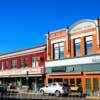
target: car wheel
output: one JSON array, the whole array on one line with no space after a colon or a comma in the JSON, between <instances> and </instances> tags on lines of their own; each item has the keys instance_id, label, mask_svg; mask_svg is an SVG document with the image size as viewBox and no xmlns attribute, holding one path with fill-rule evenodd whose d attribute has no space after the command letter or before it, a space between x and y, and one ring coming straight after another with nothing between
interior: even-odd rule
<instances>
[{"instance_id":1,"label":"car wheel","mask_svg":"<svg viewBox=\"0 0 100 100\"><path fill-rule=\"evenodd\" d=\"M43 96L44 94L44 90L40 90L40 92Z\"/></svg>"},{"instance_id":2,"label":"car wheel","mask_svg":"<svg viewBox=\"0 0 100 100\"><path fill-rule=\"evenodd\" d=\"M61 95L59 94L61 94L59 90L58 90L56 91L55 92L55 96L57 96L57 97Z\"/></svg>"}]
</instances>

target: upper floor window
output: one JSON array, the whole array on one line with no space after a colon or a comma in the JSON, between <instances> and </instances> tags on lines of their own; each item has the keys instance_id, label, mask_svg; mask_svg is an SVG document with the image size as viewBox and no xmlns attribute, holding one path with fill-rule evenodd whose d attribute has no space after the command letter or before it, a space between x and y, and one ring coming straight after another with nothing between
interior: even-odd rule
<instances>
[{"instance_id":1,"label":"upper floor window","mask_svg":"<svg viewBox=\"0 0 100 100\"><path fill-rule=\"evenodd\" d=\"M24 58L21 58L20 61L20 66L21 68L24 67Z\"/></svg>"},{"instance_id":2,"label":"upper floor window","mask_svg":"<svg viewBox=\"0 0 100 100\"><path fill-rule=\"evenodd\" d=\"M0 62L0 70L2 70L2 62Z\"/></svg>"},{"instance_id":3,"label":"upper floor window","mask_svg":"<svg viewBox=\"0 0 100 100\"><path fill-rule=\"evenodd\" d=\"M32 67L38 67L39 63L39 59L40 61L39 57L32 57Z\"/></svg>"},{"instance_id":4,"label":"upper floor window","mask_svg":"<svg viewBox=\"0 0 100 100\"><path fill-rule=\"evenodd\" d=\"M17 66L17 60L12 60L12 68L16 68Z\"/></svg>"},{"instance_id":5,"label":"upper floor window","mask_svg":"<svg viewBox=\"0 0 100 100\"><path fill-rule=\"evenodd\" d=\"M4 63L4 69L8 69L9 63L10 62L6 61Z\"/></svg>"},{"instance_id":6,"label":"upper floor window","mask_svg":"<svg viewBox=\"0 0 100 100\"><path fill-rule=\"evenodd\" d=\"M81 50L81 39L75 39L74 43L75 55L76 56L81 56L82 55Z\"/></svg>"},{"instance_id":7,"label":"upper floor window","mask_svg":"<svg viewBox=\"0 0 100 100\"><path fill-rule=\"evenodd\" d=\"M89 54L93 54L93 41L92 36L87 36L89 37L85 37L85 42L86 52L87 56Z\"/></svg>"},{"instance_id":8,"label":"upper floor window","mask_svg":"<svg viewBox=\"0 0 100 100\"><path fill-rule=\"evenodd\" d=\"M61 43L55 43L54 46L54 59L63 59L64 57L64 42L59 42Z\"/></svg>"},{"instance_id":9,"label":"upper floor window","mask_svg":"<svg viewBox=\"0 0 100 100\"><path fill-rule=\"evenodd\" d=\"M28 58L25 58L25 67L28 67Z\"/></svg>"}]
</instances>

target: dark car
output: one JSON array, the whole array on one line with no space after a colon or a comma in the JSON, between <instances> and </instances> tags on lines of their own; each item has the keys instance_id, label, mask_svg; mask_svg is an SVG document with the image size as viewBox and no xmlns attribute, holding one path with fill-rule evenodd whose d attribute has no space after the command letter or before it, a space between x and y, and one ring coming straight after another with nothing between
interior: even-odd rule
<instances>
[{"instance_id":1,"label":"dark car","mask_svg":"<svg viewBox=\"0 0 100 100\"><path fill-rule=\"evenodd\" d=\"M0 85L0 93L8 92L7 91L7 86L5 85Z\"/></svg>"}]
</instances>

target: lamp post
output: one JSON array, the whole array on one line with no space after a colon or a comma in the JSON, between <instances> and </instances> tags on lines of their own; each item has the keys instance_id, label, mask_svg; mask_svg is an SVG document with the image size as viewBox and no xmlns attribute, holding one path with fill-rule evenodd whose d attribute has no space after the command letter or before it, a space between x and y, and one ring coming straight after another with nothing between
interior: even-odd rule
<instances>
[{"instance_id":1,"label":"lamp post","mask_svg":"<svg viewBox=\"0 0 100 100\"><path fill-rule=\"evenodd\" d=\"M29 80L29 76L28 78L29 73L30 72L26 71L26 79L28 88L29 90L29 81L28 83Z\"/></svg>"}]
</instances>

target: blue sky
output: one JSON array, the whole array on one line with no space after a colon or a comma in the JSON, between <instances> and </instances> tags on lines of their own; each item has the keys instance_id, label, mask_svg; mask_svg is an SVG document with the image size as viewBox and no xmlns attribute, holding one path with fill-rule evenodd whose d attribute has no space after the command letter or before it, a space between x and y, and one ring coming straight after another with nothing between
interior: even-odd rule
<instances>
[{"instance_id":1,"label":"blue sky","mask_svg":"<svg viewBox=\"0 0 100 100\"><path fill-rule=\"evenodd\" d=\"M40 45L45 44L46 40L45 34L49 31L53 31L59 29L64 28L68 26L81 19L85 19L90 18L95 19L98 15L100 18L100 0L0 0L0 42L0 54L2 54L14 51L32 47Z\"/></svg>"}]
</instances>

